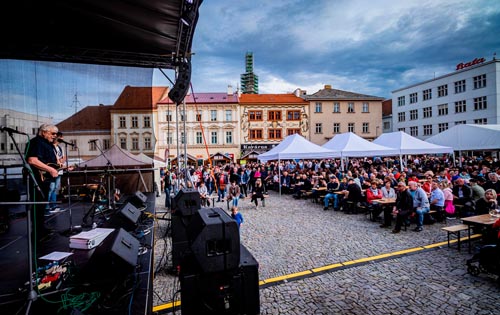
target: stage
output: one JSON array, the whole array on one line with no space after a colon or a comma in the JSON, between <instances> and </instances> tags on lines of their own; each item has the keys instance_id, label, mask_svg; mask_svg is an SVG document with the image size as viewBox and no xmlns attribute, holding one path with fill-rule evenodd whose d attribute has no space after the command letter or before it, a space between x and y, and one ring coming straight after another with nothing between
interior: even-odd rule
<instances>
[{"instance_id":1,"label":"stage","mask_svg":"<svg viewBox=\"0 0 500 315\"><path fill-rule=\"evenodd\" d=\"M33 244L34 262L33 271L39 270L38 275L43 275L45 267L53 261L38 259L45 255L55 252L69 252L73 254L59 262L60 268L66 267L47 289L34 290L36 299L29 292L29 265L26 205L1 206L8 209L8 217L7 224L0 234L0 308L3 314L25 314L29 300L33 300L29 314L69 314L82 301L90 306L84 314L150 314L152 309L152 277L155 200L154 193L146 193L144 202L134 195L122 196L114 209L105 211L110 202L105 201L100 204L94 203L95 208L101 206L94 218L98 227L111 228L115 230L99 246L90 250L70 248L68 230L81 225L84 215L89 212L93 204L89 199L71 200L71 211L68 207L68 202L62 202L59 206L66 210L45 218L46 226L54 230L52 235L38 244ZM138 243L139 251L133 245ZM137 258L137 264L131 264L130 260L135 262ZM131 213L131 218L124 212Z\"/></svg>"}]
</instances>

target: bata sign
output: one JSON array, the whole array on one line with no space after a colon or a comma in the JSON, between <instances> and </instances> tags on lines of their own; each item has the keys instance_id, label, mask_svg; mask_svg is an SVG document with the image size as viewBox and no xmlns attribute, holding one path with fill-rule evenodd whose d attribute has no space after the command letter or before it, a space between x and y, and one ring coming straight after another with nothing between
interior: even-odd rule
<instances>
[{"instance_id":1,"label":"bata sign","mask_svg":"<svg viewBox=\"0 0 500 315\"><path fill-rule=\"evenodd\" d=\"M456 69L457 70L461 70L468 67L482 63L485 61L485 58L475 58L474 60L466 63L461 63L457 64Z\"/></svg>"}]
</instances>

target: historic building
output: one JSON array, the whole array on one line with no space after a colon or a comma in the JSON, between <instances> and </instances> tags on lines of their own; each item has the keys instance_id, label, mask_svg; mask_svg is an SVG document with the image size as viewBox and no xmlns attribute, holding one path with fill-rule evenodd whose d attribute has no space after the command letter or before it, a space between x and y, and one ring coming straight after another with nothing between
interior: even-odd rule
<instances>
[{"instance_id":1,"label":"historic building","mask_svg":"<svg viewBox=\"0 0 500 315\"><path fill-rule=\"evenodd\" d=\"M368 140L372 140L382 133L382 104L383 98L374 96L334 89L329 85L325 85L324 89L320 90L314 94L305 96L305 98L308 103L310 115L309 124L309 139L318 145L322 145L337 134L348 132L352 132Z\"/></svg>"},{"instance_id":2,"label":"historic building","mask_svg":"<svg viewBox=\"0 0 500 315\"><path fill-rule=\"evenodd\" d=\"M294 94L242 94L240 97L240 111L239 113L241 128L240 140L241 144L241 157L245 157L249 153L253 151L258 152L265 152L275 146L287 136L292 134L299 133L308 139L310 126L309 119L309 103Z\"/></svg>"},{"instance_id":3,"label":"historic building","mask_svg":"<svg viewBox=\"0 0 500 315\"><path fill-rule=\"evenodd\" d=\"M184 152L185 147L189 155L204 163L210 158L213 159L212 164L216 164L217 160L226 156L233 160L239 156L240 142L240 135L238 109L238 94L233 92L230 85L226 93L204 93L188 94L185 98L185 104L177 106L167 98L158 103L158 126L159 132L157 149L161 155L169 159L173 159Z\"/></svg>"},{"instance_id":4,"label":"historic building","mask_svg":"<svg viewBox=\"0 0 500 315\"><path fill-rule=\"evenodd\" d=\"M483 58L477 58L472 61L464 63L459 63L456 67L456 71L439 77L396 90L392 92L392 122L394 131L403 131L421 139L425 139L448 129L457 124L498 124L500 116L499 106L500 98L500 61L495 59L488 61Z\"/></svg>"}]
</instances>

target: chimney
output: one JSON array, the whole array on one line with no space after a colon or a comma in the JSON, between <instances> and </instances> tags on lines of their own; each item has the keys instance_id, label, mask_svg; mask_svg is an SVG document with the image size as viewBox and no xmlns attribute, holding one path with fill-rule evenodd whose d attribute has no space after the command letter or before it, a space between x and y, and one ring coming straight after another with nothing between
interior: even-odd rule
<instances>
[{"instance_id":1,"label":"chimney","mask_svg":"<svg viewBox=\"0 0 500 315\"><path fill-rule=\"evenodd\" d=\"M231 95L229 96L233 95L233 92L232 85L228 85L227 90L227 95Z\"/></svg>"},{"instance_id":2,"label":"chimney","mask_svg":"<svg viewBox=\"0 0 500 315\"><path fill-rule=\"evenodd\" d=\"M324 85L324 89L328 89L328 90L332 89L332 86L330 85Z\"/></svg>"}]
</instances>

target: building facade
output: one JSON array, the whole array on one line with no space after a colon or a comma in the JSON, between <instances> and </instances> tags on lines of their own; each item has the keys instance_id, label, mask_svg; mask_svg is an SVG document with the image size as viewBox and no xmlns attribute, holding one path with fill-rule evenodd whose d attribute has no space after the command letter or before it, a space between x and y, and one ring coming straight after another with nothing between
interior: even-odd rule
<instances>
[{"instance_id":1,"label":"building facade","mask_svg":"<svg viewBox=\"0 0 500 315\"><path fill-rule=\"evenodd\" d=\"M253 151L261 153L265 152L272 148L281 142L286 136L298 133L307 138L309 137L309 103L294 94L241 94L240 101L239 113L241 128L241 157Z\"/></svg>"},{"instance_id":2,"label":"building facade","mask_svg":"<svg viewBox=\"0 0 500 315\"><path fill-rule=\"evenodd\" d=\"M329 85L325 85L324 89L305 97L308 103L310 115L309 124L309 139L313 142L319 145L323 145L337 134L348 132L352 132L368 140L373 140L382 133L382 104L383 98L351 92L335 89Z\"/></svg>"},{"instance_id":3,"label":"building facade","mask_svg":"<svg viewBox=\"0 0 500 315\"><path fill-rule=\"evenodd\" d=\"M483 58L477 58L473 61L458 64L454 72L426 81L393 91L392 96L392 122L394 131L402 131L421 139L426 139L459 124L499 124L500 80L500 61L495 59L487 61Z\"/></svg>"},{"instance_id":4,"label":"building facade","mask_svg":"<svg viewBox=\"0 0 500 315\"><path fill-rule=\"evenodd\" d=\"M204 93L188 94L185 98L185 105L176 106L168 98L158 102L158 144L157 148L161 156L169 159L173 159L184 152L185 147L188 154L205 163L210 157L216 160L223 155L230 157L233 161L239 156L240 136L238 109L238 94L233 92L229 85L227 93ZM217 161L211 161L214 166Z\"/></svg>"}]
</instances>

